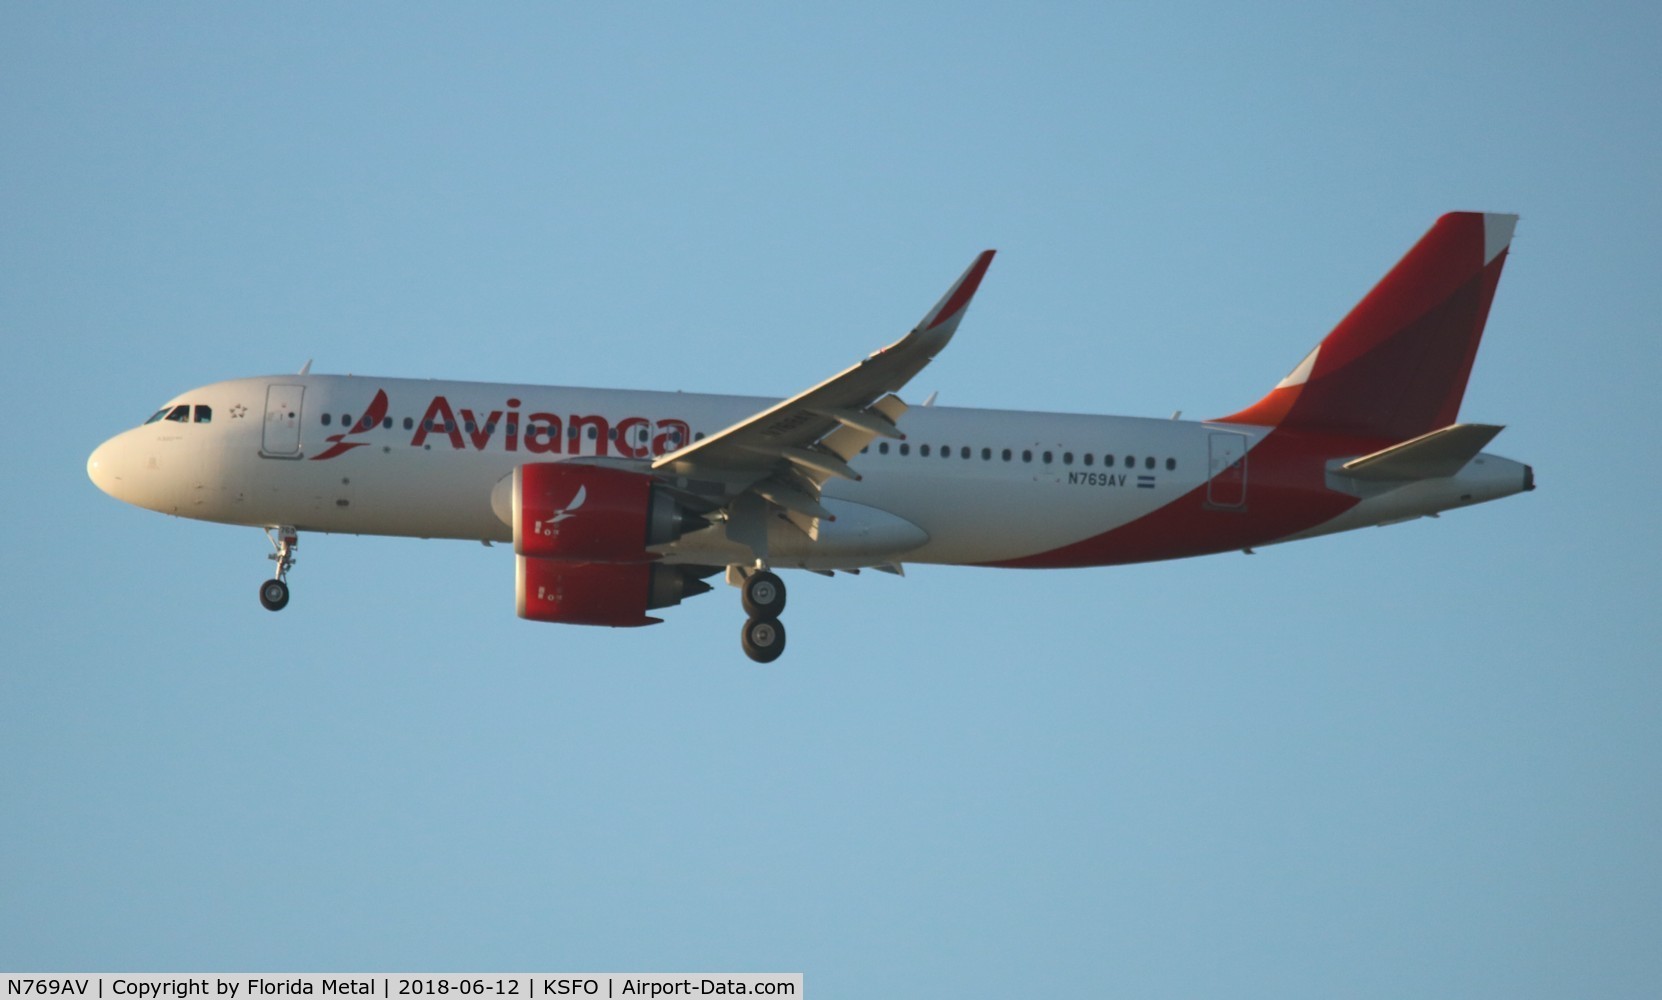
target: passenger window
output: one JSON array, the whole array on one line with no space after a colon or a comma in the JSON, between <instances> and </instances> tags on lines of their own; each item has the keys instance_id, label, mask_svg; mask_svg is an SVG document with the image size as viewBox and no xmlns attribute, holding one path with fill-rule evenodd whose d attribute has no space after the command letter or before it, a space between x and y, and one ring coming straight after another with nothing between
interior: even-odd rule
<instances>
[{"instance_id":1,"label":"passenger window","mask_svg":"<svg viewBox=\"0 0 1662 1000\"><path fill-rule=\"evenodd\" d=\"M983 461L987 461L991 459L991 448L983 447L981 455Z\"/></svg>"},{"instance_id":2,"label":"passenger window","mask_svg":"<svg viewBox=\"0 0 1662 1000\"><path fill-rule=\"evenodd\" d=\"M403 426L404 430L408 431L413 429L413 418L405 417L403 420Z\"/></svg>"},{"instance_id":3,"label":"passenger window","mask_svg":"<svg viewBox=\"0 0 1662 1000\"><path fill-rule=\"evenodd\" d=\"M967 460L971 458L971 449L967 446L962 446L960 453L960 457Z\"/></svg>"},{"instance_id":4,"label":"passenger window","mask_svg":"<svg viewBox=\"0 0 1662 1000\"><path fill-rule=\"evenodd\" d=\"M1063 457L1063 465L1071 465L1073 462L1073 452L1064 452Z\"/></svg>"},{"instance_id":5,"label":"passenger window","mask_svg":"<svg viewBox=\"0 0 1662 1000\"><path fill-rule=\"evenodd\" d=\"M903 456L909 455L910 447L906 442L899 445L899 453Z\"/></svg>"},{"instance_id":6,"label":"passenger window","mask_svg":"<svg viewBox=\"0 0 1662 1000\"><path fill-rule=\"evenodd\" d=\"M951 450L950 446L942 446L940 450L941 457L946 458L951 458Z\"/></svg>"},{"instance_id":7,"label":"passenger window","mask_svg":"<svg viewBox=\"0 0 1662 1000\"><path fill-rule=\"evenodd\" d=\"M1083 456L1083 464L1087 466L1093 465L1094 459L1094 455L1091 453L1085 453Z\"/></svg>"},{"instance_id":8,"label":"passenger window","mask_svg":"<svg viewBox=\"0 0 1662 1000\"><path fill-rule=\"evenodd\" d=\"M1044 464L1051 464L1053 460L1053 453L1049 451L1044 451L1042 458Z\"/></svg>"},{"instance_id":9,"label":"passenger window","mask_svg":"<svg viewBox=\"0 0 1662 1000\"><path fill-rule=\"evenodd\" d=\"M385 417L382 423L383 428L389 430L393 428L393 418L389 417Z\"/></svg>"},{"instance_id":10,"label":"passenger window","mask_svg":"<svg viewBox=\"0 0 1662 1000\"><path fill-rule=\"evenodd\" d=\"M1154 457L1150 456L1145 459L1145 468L1151 470L1155 469L1156 461Z\"/></svg>"},{"instance_id":11,"label":"passenger window","mask_svg":"<svg viewBox=\"0 0 1662 1000\"><path fill-rule=\"evenodd\" d=\"M321 417L321 422L323 426L330 426L332 422L332 414L324 413Z\"/></svg>"},{"instance_id":12,"label":"passenger window","mask_svg":"<svg viewBox=\"0 0 1662 1000\"><path fill-rule=\"evenodd\" d=\"M879 445L879 453L886 455L889 453L889 446L888 442L881 442Z\"/></svg>"},{"instance_id":13,"label":"passenger window","mask_svg":"<svg viewBox=\"0 0 1662 1000\"><path fill-rule=\"evenodd\" d=\"M928 457L930 454L930 445L924 444L919 447L919 453L921 457Z\"/></svg>"},{"instance_id":14,"label":"passenger window","mask_svg":"<svg viewBox=\"0 0 1662 1000\"><path fill-rule=\"evenodd\" d=\"M1012 460L1012 451L1007 448L1002 450L1001 455L1003 461L1008 462Z\"/></svg>"},{"instance_id":15,"label":"passenger window","mask_svg":"<svg viewBox=\"0 0 1662 1000\"><path fill-rule=\"evenodd\" d=\"M1124 460L1124 463L1127 468L1135 468L1136 462L1135 457L1127 455Z\"/></svg>"},{"instance_id":16,"label":"passenger window","mask_svg":"<svg viewBox=\"0 0 1662 1000\"><path fill-rule=\"evenodd\" d=\"M1176 466L1176 462L1174 458L1167 458L1165 464L1167 471L1175 471Z\"/></svg>"},{"instance_id":17,"label":"passenger window","mask_svg":"<svg viewBox=\"0 0 1662 1000\"><path fill-rule=\"evenodd\" d=\"M343 414L341 418L341 425L344 427L351 427L353 423L349 414Z\"/></svg>"},{"instance_id":18,"label":"passenger window","mask_svg":"<svg viewBox=\"0 0 1662 1000\"><path fill-rule=\"evenodd\" d=\"M1031 450L1023 450L1022 455L1022 459L1024 463L1030 463L1032 460L1032 454Z\"/></svg>"}]
</instances>

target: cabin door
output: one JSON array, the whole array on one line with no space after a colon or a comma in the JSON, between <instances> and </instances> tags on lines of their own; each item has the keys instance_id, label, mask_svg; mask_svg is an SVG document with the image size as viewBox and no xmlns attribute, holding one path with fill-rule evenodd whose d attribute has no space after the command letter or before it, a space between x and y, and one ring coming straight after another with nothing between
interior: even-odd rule
<instances>
[{"instance_id":1,"label":"cabin door","mask_svg":"<svg viewBox=\"0 0 1662 1000\"><path fill-rule=\"evenodd\" d=\"M287 458L300 458L300 423L304 387L295 385L274 385L268 386L261 454L266 457Z\"/></svg>"}]
</instances>

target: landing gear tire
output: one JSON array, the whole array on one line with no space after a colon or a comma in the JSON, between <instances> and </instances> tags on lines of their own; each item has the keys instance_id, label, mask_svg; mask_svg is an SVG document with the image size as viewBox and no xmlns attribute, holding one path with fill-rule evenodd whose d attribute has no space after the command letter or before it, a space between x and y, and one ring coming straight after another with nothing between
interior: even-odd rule
<instances>
[{"instance_id":1,"label":"landing gear tire","mask_svg":"<svg viewBox=\"0 0 1662 1000\"><path fill-rule=\"evenodd\" d=\"M768 663L777 659L785 649L786 641L786 633L783 625L777 619L767 618L753 618L745 621L741 635L742 645L746 656L759 663Z\"/></svg>"},{"instance_id":2,"label":"landing gear tire","mask_svg":"<svg viewBox=\"0 0 1662 1000\"><path fill-rule=\"evenodd\" d=\"M288 604L290 593L287 585L283 580L271 579L262 583L260 589L260 602L268 610L273 612L282 610Z\"/></svg>"},{"instance_id":3,"label":"landing gear tire","mask_svg":"<svg viewBox=\"0 0 1662 1000\"><path fill-rule=\"evenodd\" d=\"M297 560L295 553L298 547L298 532L292 525L265 527L265 533L275 551L267 557L277 563L277 569L273 578L262 583L260 589L260 603L269 611L280 611L288 604L290 591L285 579L288 572Z\"/></svg>"},{"instance_id":4,"label":"landing gear tire","mask_svg":"<svg viewBox=\"0 0 1662 1000\"><path fill-rule=\"evenodd\" d=\"M786 589L782 580L770 571L759 571L746 578L741 591L743 608L752 619L777 619L784 609L786 602Z\"/></svg>"}]
</instances>

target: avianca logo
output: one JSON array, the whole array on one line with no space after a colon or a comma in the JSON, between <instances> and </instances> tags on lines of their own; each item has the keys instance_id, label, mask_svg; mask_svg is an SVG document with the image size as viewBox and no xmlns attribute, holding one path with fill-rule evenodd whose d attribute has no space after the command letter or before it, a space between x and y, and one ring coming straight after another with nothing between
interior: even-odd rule
<instances>
[{"instance_id":1,"label":"avianca logo","mask_svg":"<svg viewBox=\"0 0 1662 1000\"><path fill-rule=\"evenodd\" d=\"M549 412L520 413L521 400L510 397L504 407L481 413L467 407L455 408L444 395L433 396L419 422L414 425L410 446L431 448L445 442L453 449L484 451L494 446L509 452L523 451L535 454L582 454L603 456L613 453L626 458L647 458L667 454L691 443L693 437L686 421L673 418L655 420L635 415L613 422L603 415L571 414L563 417ZM384 390L378 390L368 409L349 430L325 437L331 446L312 460L332 459L369 441L352 439L388 422L389 400Z\"/></svg>"},{"instance_id":2,"label":"avianca logo","mask_svg":"<svg viewBox=\"0 0 1662 1000\"><path fill-rule=\"evenodd\" d=\"M539 534L550 537L554 536L557 532L557 527L559 523L574 516L576 511L583 506L586 500L586 486L580 486L571 503L566 507L555 511L549 519L533 521L533 532Z\"/></svg>"},{"instance_id":3,"label":"avianca logo","mask_svg":"<svg viewBox=\"0 0 1662 1000\"><path fill-rule=\"evenodd\" d=\"M314 460L321 460L333 458L350 450L369 443L365 441L345 441L348 436L364 433L379 425L385 417L389 406L389 399L384 390L378 390L370 405L351 430L341 433L330 435L325 439L333 445L321 454L314 456Z\"/></svg>"}]
</instances>

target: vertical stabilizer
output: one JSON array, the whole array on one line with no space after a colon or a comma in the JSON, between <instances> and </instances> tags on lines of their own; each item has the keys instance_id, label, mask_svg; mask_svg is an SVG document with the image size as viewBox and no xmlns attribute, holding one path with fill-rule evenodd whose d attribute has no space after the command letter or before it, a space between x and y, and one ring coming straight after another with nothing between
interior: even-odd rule
<instances>
[{"instance_id":1,"label":"vertical stabilizer","mask_svg":"<svg viewBox=\"0 0 1662 1000\"><path fill-rule=\"evenodd\" d=\"M1390 272L1285 379L1254 405L1220 420L1227 422L1350 434L1401 441L1454 424L1518 216L1461 212L1444 215Z\"/></svg>"}]
</instances>

